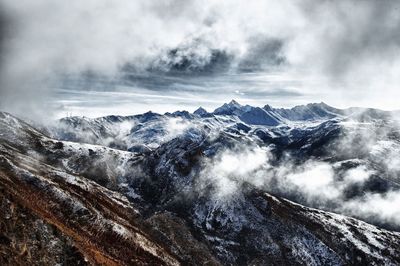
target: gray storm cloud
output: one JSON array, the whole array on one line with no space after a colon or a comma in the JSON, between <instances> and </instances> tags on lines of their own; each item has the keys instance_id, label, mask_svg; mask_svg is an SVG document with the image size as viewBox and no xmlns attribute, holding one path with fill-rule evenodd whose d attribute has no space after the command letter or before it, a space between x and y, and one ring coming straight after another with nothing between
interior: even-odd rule
<instances>
[{"instance_id":1,"label":"gray storm cloud","mask_svg":"<svg viewBox=\"0 0 400 266\"><path fill-rule=\"evenodd\" d=\"M225 64L224 71L232 72L249 71L270 71L270 66L280 65L279 71L289 73L300 71L302 76L319 80L318 85L306 84L311 92L317 88L331 96L332 90L343 96L341 100L351 105L357 97L357 103L361 104L394 109L397 105L394 99L399 96L398 85L400 81L398 76L400 39L397 34L400 26L400 3L396 1L287 1L250 1L236 0L228 1L172 0L160 2L152 1L141 2L116 0L54 2L49 0L27 1L0 0L3 12L1 21L8 21L3 25L13 25L2 31L1 57L2 65L0 76L1 96L0 105L2 109L25 113L45 107L47 103L46 98L59 84L59 76L91 72L113 77L119 77L119 71L128 65L137 72L154 69L168 72L172 67L179 70L213 68L212 64ZM381 91L385 91L384 98Z\"/></svg>"}]
</instances>

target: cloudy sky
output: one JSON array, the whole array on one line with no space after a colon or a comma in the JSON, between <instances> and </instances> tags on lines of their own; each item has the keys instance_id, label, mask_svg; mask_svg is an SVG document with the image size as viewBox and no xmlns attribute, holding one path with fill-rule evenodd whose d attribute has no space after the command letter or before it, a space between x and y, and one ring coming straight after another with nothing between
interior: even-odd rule
<instances>
[{"instance_id":1,"label":"cloudy sky","mask_svg":"<svg viewBox=\"0 0 400 266\"><path fill-rule=\"evenodd\" d=\"M184 109L191 111L201 105L210 110L233 98L242 103L257 105L269 104L278 107L291 107L295 105L323 101L336 107L365 106L388 110L399 109L400 85L400 1L356 0L331 1L295 0L232 0L228 1L206 0L125 1L121 0L54 1L48 0L0 0L0 109L14 113L39 117L45 115L62 116L68 114L94 116L110 114L134 114L150 110L162 112Z\"/></svg>"}]
</instances>

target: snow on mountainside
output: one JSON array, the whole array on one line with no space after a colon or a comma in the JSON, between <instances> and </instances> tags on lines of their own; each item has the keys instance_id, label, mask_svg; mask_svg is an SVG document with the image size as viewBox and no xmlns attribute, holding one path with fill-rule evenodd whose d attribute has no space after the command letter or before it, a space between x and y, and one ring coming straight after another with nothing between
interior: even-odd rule
<instances>
[{"instance_id":1,"label":"snow on mountainside","mask_svg":"<svg viewBox=\"0 0 400 266\"><path fill-rule=\"evenodd\" d=\"M390 113L372 109L336 109L323 103L295 107L291 109L276 109L267 105L263 108L241 105L233 100L210 113L201 108L192 114L185 111L162 114L148 113L132 116L110 116L93 119L78 117L66 117L47 129L45 134L7 113L0 113L0 192L2 200L18 206L34 218L18 219L21 224L39 221L55 231L47 235L62 244L62 249L41 248L43 254L60 254L74 246L77 251L67 258L79 260L83 257L91 263L190 265L395 265L399 264L400 234L391 230L400 231L400 220L395 204L400 198L400 165L397 159L400 148L400 132ZM0 237L0 251L6 250L5 243L16 235L18 228L4 220L8 227ZM32 253L37 247L31 244L32 236L26 235L27 247ZM9 204L3 203L3 211L9 212ZM0 257L5 261L12 261L12 256ZM361 221L335 213L339 213L365 220ZM381 229L367 222L386 228Z\"/></svg>"},{"instance_id":2,"label":"snow on mountainside","mask_svg":"<svg viewBox=\"0 0 400 266\"><path fill-rule=\"evenodd\" d=\"M267 105L262 108L246 105L244 106L233 100L225 104L210 113L201 107L192 114L185 111L178 111L173 113L159 114L148 112L143 114L130 116L109 116L97 118L75 117L67 117L62 119L53 127L48 129L50 135L60 139L104 145L125 150L147 150L158 146L162 143L171 139L189 129L198 129L207 131L228 130L242 130L246 128L253 134L257 134L268 136L272 137L288 135L291 130L297 130L301 131L307 128L312 128L324 122L330 121L334 128L338 121L346 121L369 122L377 120L384 121L390 120L390 113L373 109L350 108L342 110L331 107L323 103L298 106L290 109L274 108Z\"/></svg>"},{"instance_id":3,"label":"snow on mountainside","mask_svg":"<svg viewBox=\"0 0 400 266\"><path fill-rule=\"evenodd\" d=\"M275 126L279 125L279 120L269 114L264 110L262 108L256 107L257 108L252 108L249 110L245 112L240 115L240 120L248 124L254 125L258 125Z\"/></svg>"},{"instance_id":4,"label":"snow on mountainside","mask_svg":"<svg viewBox=\"0 0 400 266\"><path fill-rule=\"evenodd\" d=\"M303 120L311 120L328 119L344 115L345 111L331 107L322 102L318 103L308 104L304 106L297 106L291 109L274 109L268 106L265 106L264 109L280 115L280 116L292 121Z\"/></svg>"},{"instance_id":5,"label":"snow on mountainside","mask_svg":"<svg viewBox=\"0 0 400 266\"><path fill-rule=\"evenodd\" d=\"M262 108L254 107L247 105L243 106L234 100L229 103L226 103L213 112L214 115L233 115L242 116L247 113L249 114L243 117L253 116L255 123L249 119L248 124L258 124L260 120L267 116L271 119L277 121L269 123L263 123L263 125L267 125L276 126L279 122L292 121L300 121L317 120L328 119L345 115L345 110L337 109L329 106L324 103L316 103L299 106L290 109L276 108L266 105Z\"/></svg>"}]
</instances>

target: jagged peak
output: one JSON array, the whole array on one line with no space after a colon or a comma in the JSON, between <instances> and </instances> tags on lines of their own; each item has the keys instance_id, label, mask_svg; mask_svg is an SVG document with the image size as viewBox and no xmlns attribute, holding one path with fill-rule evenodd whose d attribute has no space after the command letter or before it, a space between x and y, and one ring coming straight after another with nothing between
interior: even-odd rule
<instances>
[{"instance_id":1,"label":"jagged peak","mask_svg":"<svg viewBox=\"0 0 400 266\"><path fill-rule=\"evenodd\" d=\"M273 107L268 104L266 104L263 108L264 110L269 111L273 109Z\"/></svg>"},{"instance_id":2,"label":"jagged peak","mask_svg":"<svg viewBox=\"0 0 400 266\"><path fill-rule=\"evenodd\" d=\"M193 114L200 115L208 114L207 110L200 106L200 107L193 112Z\"/></svg>"},{"instance_id":3,"label":"jagged peak","mask_svg":"<svg viewBox=\"0 0 400 266\"><path fill-rule=\"evenodd\" d=\"M240 106L242 105L235 100L233 98L228 104L228 105L233 106Z\"/></svg>"},{"instance_id":4,"label":"jagged peak","mask_svg":"<svg viewBox=\"0 0 400 266\"><path fill-rule=\"evenodd\" d=\"M181 110L183 111L176 111L171 114L175 115L179 115L184 114L185 115L189 114L189 112L185 110Z\"/></svg>"},{"instance_id":5,"label":"jagged peak","mask_svg":"<svg viewBox=\"0 0 400 266\"><path fill-rule=\"evenodd\" d=\"M214 115L216 112L216 114L228 112L236 112L234 111L239 110L244 107L236 101L232 99L229 103L225 103L221 106L217 108L214 111Z\"/></svg>"}]
</instances>

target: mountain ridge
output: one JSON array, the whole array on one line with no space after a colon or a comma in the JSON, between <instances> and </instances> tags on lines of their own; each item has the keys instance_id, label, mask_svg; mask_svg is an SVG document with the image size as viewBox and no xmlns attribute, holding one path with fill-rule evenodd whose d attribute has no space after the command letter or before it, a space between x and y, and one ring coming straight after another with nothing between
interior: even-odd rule
<instances>
[{"instance_id":1,"label":"mountain ridge","mask_svg":"<svg viewBox=\"0 0 400 266\"><path fill-rule=\"evenodd\" d=\"M362 198L364 193L386 193L400 189L396 170L384 170L385 162L379 161L381 153L397 153L397 129L393 129L375 112L350 117L365 122L368 117L378 119L378 123L356 122L357 131L346 125L348 117L326 117L321 120L306 120L300 123L280 123L274 126L243 122L241 114L200 116L181 111L162 115L150 112L136 116L109 116L96 119L64 118L57 128L49 128L46 134L9 114L0 113L0 194L14 204L19 204L49 226L55 226L70 242L80 255L74 255L77 261L82 257L92 263L138 264L195 265L200 261L214 265L261 265L270 264L301 265L308 264L355 265L400 264L397 251L400 247L400 233L374 226L375 221L354 214L352 218L338 214L342 210L328 205L320 206L309 202L301 191L291 192L289 183L282 187L273 185L287 176L278 176L264 187L252 179L261 175L267 181L270 169L279 173L282 164L289 168L306 167L308 160L317 160L324 168L329 161L340 185L349 172L372 167L383 174L370 176L367 183L350 183L345 192L349 200ZM359 129L376 134L377 144L369 154L364 141L354 142L350 154L340 150L340 141L345 137L360 134ZM18 228L10 225L3 239L11 239ZM260 166L262 171L255 167L267 151L267 156ZM45 252L56 255L58 251L45 247ZM233 194L226 194L225 188L231 188L235 183ZM93 217L97 217L93 229L88 229ZM34 246L29 243L28 248L33 251ZM252 107L247 107L246 112L253 111ZM322 166L311 166L317 170ZM5 194L7 189L13 196ZM237 101L233 106L239 108Z\"/></svg>"},{"instance_id":2,"label":"mountain ridge","mask_svg":"<svg viewBox=\"0 0 400 266\"><path fill-rule=\"evenodd\" d=\"M139 117L146 120L158 117L163 115L170 116L192 118L191 115L204 116L220 115L237 116L241 116L242 114L261 109L266 112L266 114L281 122L281 123L293 121L303 121L324 120L336 117L344 117L359 116L365 113L378 114L388 117L392 115L397 115L400 111L387 111L375 108L355 107L350 107L342 109L333 107L323 102L317 103L310 103L302 105L297 105L290 108L275 108L268 104L261 107L248 105L249 104L243 105L232 99L229 103L225 103L216 108L212 112L208 112L205 108L200 107L191 113L184 110L183 111L167 112L163 114L157 113L150 111L141 114L129 115L110 115L93 118L82 116L70 116L61 118L60 120L77 119L97 120L102 119L110 120L117 119L122 119L127 120Z\"/></svg>"}]
</instances>

